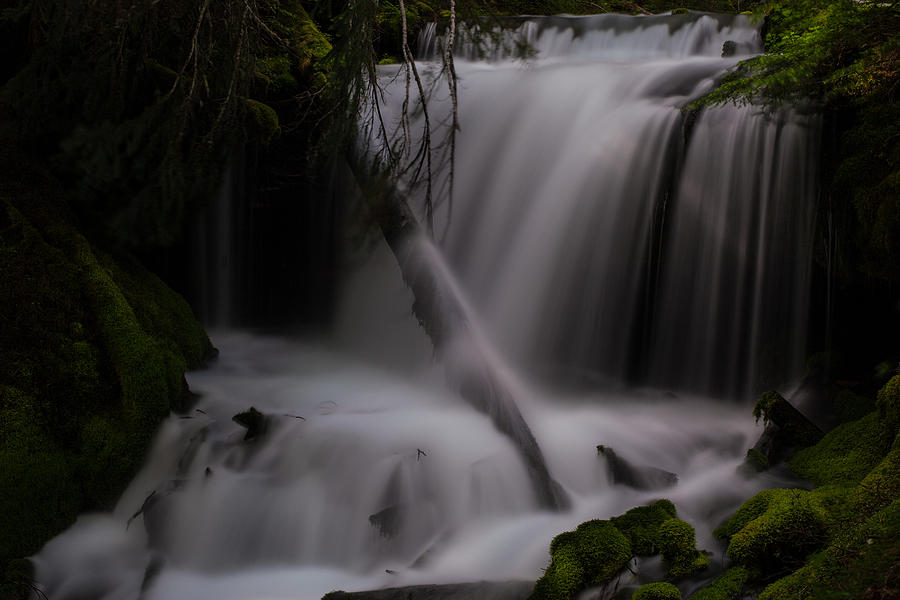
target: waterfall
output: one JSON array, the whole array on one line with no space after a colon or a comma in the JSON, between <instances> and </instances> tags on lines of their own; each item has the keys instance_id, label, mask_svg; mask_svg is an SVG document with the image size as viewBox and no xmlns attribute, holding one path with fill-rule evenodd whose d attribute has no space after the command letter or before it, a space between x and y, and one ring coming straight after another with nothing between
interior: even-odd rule
<instances>
[{"instance_id":1,"label":"waterfall","mask_svg":"<svg viewBox=\"0 0 900 600\"><path fill-rule=\"evenodd\" d=\"M213 368L187 376L200 399L193 413L165 421L142 470L110 513L86 515L33 558L41 590L55 600L317 598L334 589L357 590L417 584L538 579L547 563L549 540L585 520L618 515L633 506L666 496L696 529L698 545L712 552L714 569L725 561L711 530L742 501L759 490L785 483L770 472L750 479L736 470L760 430L749 414L748 397L760 385L777 385L794 376L806 342L817 120L793 110L767 114L751 107L683 111L741 59L760 51L758 31L745 17L690 15L510 18L490 48L470 29L457 46L460 106L452 198L436 195L435 244L426 245L435 275L445 277L495 372L501 373L553 477L572 502L565 511L545 510L515 443L446 383L428 339L410 312L414 299L386 242L378 242L347 261L334 331L323 338L262 335L244 331L211 331L222 357ZM428 107L434 127L435 190L445 189L450 171L444 144L451 111L439 64L441 37L430 27L419 39L420 71L432 91ZM611 468L595 449L601 443L632 464L676 473L639 490L611 480ZM404 83L396 66L378 68L385 93L381 110L388 127L399 123ZM252 406L265 415L265 430L253 437L231 418ZM414 211L422 211L421 185L398 181ZM413 135L421 135L422 115L412 103ZM524 60L512 52L524 42L532 50ZM721 57L724 42L734 42L735 56ZM686 596L697 581L680 583Z\"/></svg>"},{"instance_id":2,"label":"waterfall","mask_svg":"<svg viewBox=\"0 0 900 600\"><path fill-rule=\"evenodd\" d=\"M437 219L450 219L445 252L484 318L495 342L524 369L599 380L621 381L743 397L782 383L797 374L806 340L816 172L817 119L788 111L770 115L752 107L705 109L695 120L682 109L709 89L735 62L760 49L757 31L744 16L689 15L644 17L604 16L528 18L489 51L465 36L456 48L464 57L485 54L492 59L458 65L460 105L452 213L439 213ZM449 123L447 91L437 90L429 107L433 122ZM518 39L538 50L537 58L518 61L502 58ZM431 27L420 36L420 52L431 56L442 44ZM384 110L387 122L398 120L399 99ZM734 41L737 55L722 59L723 44Z\"/></svg>"}]
</instances>

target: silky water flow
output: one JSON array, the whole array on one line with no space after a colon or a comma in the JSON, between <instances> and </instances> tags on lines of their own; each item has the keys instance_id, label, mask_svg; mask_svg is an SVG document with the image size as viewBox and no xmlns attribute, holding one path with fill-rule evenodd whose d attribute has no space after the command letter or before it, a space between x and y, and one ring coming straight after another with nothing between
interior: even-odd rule
<instances>
[{"instance_id":1,"label":"silky water flow","mask_svg":"<svg viewBox=\"0 0 900 600\"><path fill-rule=\"evenodd\" d=\"M690 118L681 110L740 60L761 50L757 29L741 16L688 15L644 17L606 16L521 19L517 31L535 52L525 60L463 38L456 49L460 110L452 197L435 205L435 243L422 241L422 251L459 300L482 351L507 385L542 452L548 470L569 501L562 511L542 508L514 442L448 386L429 340L411 314L413 298L389 249L381 242L346 276L334 334L326 341L266 336L238 330L212 330L221 358L209 369L188 374L190 387L202 396L189 418L172 417L162 425L145 466L110 514L85 514L33 558L40 588L50 599L317 599L327 592L434 583L538 579L547 563L550 539L588 519L606 518L664 496L697 531L698 546L712 552L713 571L723 564L723 550L710 531L754 491L783 484L773 473L748 478L737 469L759 432L748 405L757 386L789 382L802 360L807 328L817 131L815 120L790 111L770 115L752 107L708 109ZM429 109L437 141L446 136L450 105L440 73L440 40L431 29L420 38L419 68L432 93ZM612 482L601 444L638 467L653 467L677 474L635 488ZM387 125L398 123L405 85L396 66L380 68ZM251 441L231 417L252 406L268 416L268 428ZM645 560L618 583L624 589L660 568ZM448 166L435 149L435 181L446 180ZM412 133L421 132L421 112L412 101ZM420 208L419 190L407 187L410 204ZM720 57L725 41L734 42L735 56Z\"/></svg>"}]
</instances>

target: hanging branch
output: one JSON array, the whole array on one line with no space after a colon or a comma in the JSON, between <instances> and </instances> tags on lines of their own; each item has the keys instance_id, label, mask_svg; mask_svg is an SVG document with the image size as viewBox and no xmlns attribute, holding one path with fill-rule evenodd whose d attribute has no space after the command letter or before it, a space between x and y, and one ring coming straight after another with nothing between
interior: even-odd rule
<instances>
[{"instance_id":1,"label":"hanging branch","mask_svg":"<svg viewBox=\"0 0 900 600\"><path fill-rule=\"evenodd\" d=\"M448 38L443 57L444 71L447 77L452 107L452 119L449 142L450 146L450 155L447 206L447 214L444 231L442 236L445 240L448 233L451 221L454 190L456 134L459 129L458 112L457 78L454 61L454 49L456 30L456 5L455 0L450 0L450 22Z\"/></svg>"},{"instance_id":2,"label":"hanging branch","mask_svg":"<svg viewBox=\"0 0 900 600\"><path fill-rule=\"evenodd\" d=\"M406 34L406 10L404 0L400 0L401 17L403 25L403 36L401 44L404 64L406 69L411 72L416 83L419 100L423 113L424 125L423 138L417 156L420 160L412 162L416 165L412 183L416 182L420 176L423 163L426 168L425 217L427 234L433 238L433 216L432 183L433 176L432 161L431 125L427 105L427 98ZM402 119L408 123L408 95L403 107L403 114Z\"/></svg>"}]
</instances>

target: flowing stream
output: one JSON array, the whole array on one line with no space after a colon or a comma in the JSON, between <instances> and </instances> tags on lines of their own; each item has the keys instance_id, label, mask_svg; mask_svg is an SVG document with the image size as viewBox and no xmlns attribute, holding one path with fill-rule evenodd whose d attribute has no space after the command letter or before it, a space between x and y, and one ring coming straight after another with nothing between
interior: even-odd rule
<instances>
[{"instance_id":1,"label":"flowing stream","mask_svg":"<svg viewBox=\"0 0 900 600\"><path fill-rule=\"evenodd\" d=\"M754 392L799 376L806 343L818 128L814 119L793 113L765 114L753 108L723 107L687 117L681 108L707 90L736 62L760 50L757 30L744 17L692 15L643 17L605 16L520 19L517 32L538 53L524 60L463 38L457 50L460 101L453 198L436 205L433 261L463 307L540 447L549 472L570 499L564 511L542 508L514 442L448 385L429 341L409 310L414 300L387 245L379 243L346 272L334 333L323 339L262 335L230 328L210 332L222 356L210 369L189 374L190 387L202 396L193 413L164 422L145 466L111 513L86 515L33 558L41 588L50 599L316 599L333 589L358 590L416 584L537 579L547 564L550 539L588 519L609 517L663 496L696 528L698 546L712 552L713 572L723 565L723 550L710 531L754 491L783 484L776 473L749 478L736 470L760 431L748 408ZM420 70L435 87L429 107L436 140L445 136L450 107L439 73L440 38L428 29L420 41ZM601 443L639 469L661 469L678 475L631 486L613 482ZM396 67L382 67L385 121L398 123L404 85ZM231 417L253 406L267 416L265 431L251 439ZM637 576L619 581L624 590L660 570L652 560L637 565ZM435 150L436 182L446 182L448 165ZM421 131L422 119L413 102L413 132ZM724 42L734 42L735 56L720 57ZM680 585L688 593L701 582L692 579Z\"/></svg>"}]
</instances>

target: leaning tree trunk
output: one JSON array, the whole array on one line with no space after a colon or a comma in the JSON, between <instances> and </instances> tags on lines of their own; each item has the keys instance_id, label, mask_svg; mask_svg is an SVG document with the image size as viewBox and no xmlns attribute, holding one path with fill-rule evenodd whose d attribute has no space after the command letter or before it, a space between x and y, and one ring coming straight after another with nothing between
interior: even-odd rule
<instances>
[{"instance_id":1,"label":"leaning tree trunk","mask_svg":"<svg viewBox=\"0 0 900 600\"><path fill-rule=\"evenodd\" d=\"M488 415L495 427L513 441L528 470L540 505L545 508L558 509L567 507L569 502L564 490L549 474L541 450L517 406L512 394L477 338L461 301L440 269L428 247L430 243L403 195L384 173L372 172L366 168L366 159L351 152L346 157L354 177L365 193L384 237L396 258L405 282L414 295L413 312L432 342L436 354L444 364L447 379L474 408Z\"/></svg>"}]
</instances>

